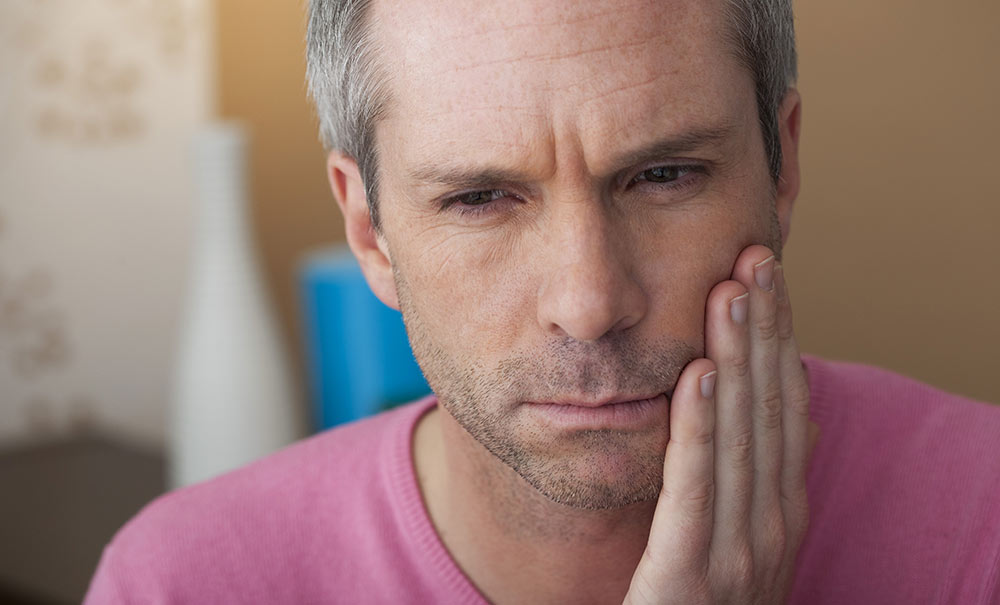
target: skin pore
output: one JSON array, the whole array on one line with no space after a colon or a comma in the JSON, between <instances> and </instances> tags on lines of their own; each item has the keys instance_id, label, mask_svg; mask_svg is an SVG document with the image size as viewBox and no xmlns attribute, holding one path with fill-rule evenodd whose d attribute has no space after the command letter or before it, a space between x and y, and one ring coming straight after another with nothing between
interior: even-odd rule
<instances>
[{"instance_id":1,"label":"skin pore","mask_svg":"<svg viewBox=\"0 0 1000 605\"><path fill-rule=\"evenodd\" d=\"M568 431L548 422L536 404L633 400L671 393L684 365L704 354L705 302L712 287L731 276L736 256L749 244L762 243L780 252L781 232L786 232L795 189L775 188L767 169L751 78L727 44L721 2L518 0L490 4L463 2L374 2L372 19L392 100L375 133L380 165L381 235L372 231L358 171L350 158L331 155L331 182L345 213L348 238L376 295L402 310L416 357L442 405L422 418L414 437L415 467L429 513L446 547L473 582L492 602L611 602L622 598L645 546L661 482L669 428L666 404L641 425L625 430L596 427ZM781 117L797 112L797 95Z\"/></svg>"}]
</instances>

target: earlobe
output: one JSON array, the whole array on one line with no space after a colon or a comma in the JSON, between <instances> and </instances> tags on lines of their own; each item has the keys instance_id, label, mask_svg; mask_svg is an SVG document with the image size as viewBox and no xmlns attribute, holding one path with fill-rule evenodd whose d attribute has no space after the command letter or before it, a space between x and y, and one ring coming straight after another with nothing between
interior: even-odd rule
<instances>
[{"instance_id":1,"label":"earlobe","mask_svg":"<svg viewBox=\"0 0 1000 605\"><path fill-rule=\"evenodd\" d=\"M375 295L386 305L398 310L399 306L388 246L383 237L376 232L372 223L364 184L356 160L335 150L328 155L327 172L331 189L344 217L346 239L351 250L357 259L368 283Z\"/></svg>"},{"instance_id":2,"label":"earlobe","mask_svg":"<svg viewBox=\"0 0 1000 605\"><path fill-rule=\"evenodd\" d=\"M777 183L776 200L776 209L781 229L782 245L786 244L789 236L792 211L800 188L800 172L798 154L802 104L799 92L791 87L787 92L779 109L778 116L782 158L781 173Z\"/></svg>"}]
</instances>

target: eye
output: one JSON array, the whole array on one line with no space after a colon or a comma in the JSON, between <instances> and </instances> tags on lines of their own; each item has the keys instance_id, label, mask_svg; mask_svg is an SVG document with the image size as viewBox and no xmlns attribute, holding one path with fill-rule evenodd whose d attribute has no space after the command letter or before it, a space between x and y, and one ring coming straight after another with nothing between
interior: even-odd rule
<instances>
[{"instance_id":1,"label":"eye","mask_svg":"<svg viewBox=\"0 0 1000 605\"><path fill-rule=\"evenodd\" d=\"M496 189L489 189L465 192L446 198L441 203L441 211L451 210L470 218L474 218L502 211L519 200L517 196L508 191Z\"/></svg>"},{"instance_id":2,"label":"eye","mask_svg":"<svg viewBox=\"0 0 1000 605\"><path fill-rule=\"evenodd\" d=\"M508 193L500 190L481 190L462 194L451 199L452 203L455 203L467 206L481 206L508 196Z\"/></svg>"},{"instance_id":3,"label":"eye","mask_svg":"<svg viewBox=\"0 0 1000 605\"><path fill-rule=\"evenodd\" d=\"M652 194L667 193L672 195L687 194L692 192L702 185L709 173L708 167L701 164L668 164L649 168L638 173L627 184L627 189L638 187L637 192L645 191Z\"/></svg>"},{"instance_id":4,"label":"eye","mask_svg":"<svg viewBox=\"0 0 1000 605\"><path fill-rule=\"evenodd\" d=\"M670 183L676 181L690 173L693 172L693 167L672 165L673 166L659 166L645 170L636 176L632 181L645 181L653 183Z\"/></svg>"}]
</instances>

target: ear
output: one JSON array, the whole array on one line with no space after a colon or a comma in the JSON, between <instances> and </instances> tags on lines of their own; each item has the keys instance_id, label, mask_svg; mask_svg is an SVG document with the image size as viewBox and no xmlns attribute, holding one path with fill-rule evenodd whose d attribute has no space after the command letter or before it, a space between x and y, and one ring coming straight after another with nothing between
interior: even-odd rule
<instances>
[{"instance_id":1,"label":"ear","mask_svg":"<svg viewBox=\"0 0 1000 605\"><path fill-rule=\"evenodd\" d=\"M356 160L335 150L329 154L327 164L327 174L333 194L344 216L346 239L351 250L358 260L363 273L374 294L386 305L398 310L399 307L388 246L383 236L377 234L372 223L364 184Z\"/></svg>"},{"instance_id":2,"label":"ear","mask_svg":"<svg viewBox=\"0 0 1000 605\"><path fill-rule=\"evenodd\" d=\"M789 88L779 108L778 115L782 161L781 172L777 183L776 208L781 230L782 244L786 244L789 236L792 210L800 188L800 171L798 157L798 152L801 118L801 96L795 88Z\"/></svg>"}]
</instances>

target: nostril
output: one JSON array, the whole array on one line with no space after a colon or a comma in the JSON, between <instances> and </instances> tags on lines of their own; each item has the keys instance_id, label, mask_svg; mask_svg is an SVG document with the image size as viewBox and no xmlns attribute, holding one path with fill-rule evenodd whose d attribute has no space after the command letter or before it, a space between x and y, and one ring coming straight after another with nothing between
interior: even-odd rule
<instances>
[{"instance_id":1,"label":"nostril","mask_svg":"<svg viewBox=\"0 0 1000 605\"><path fill-rule=\"evenodd\" d=\"M621 319L612 327L611 331L625 331L637 325L641 321L642 315L635 313Z\"/></svg>"},{"instance_id":2,"label":"nostril","mask_svg":"<svg viewBox=\"0 0 1000 605\"><path fill-rule=\"evenodd\" d=\"M646 297L633 269L635 259L633 251L624 248L603 214L592 208L590 212L576 204L564 217L565 221L559 223L559 235L544 252L550 254L550 264L538 292L538 320L541 327L552 333L564 334L577 341L596 341L610 332L630 329L641 321L647 310Z\"/></svg>"},{"instance_id":3,"label":"nostril","mask_svg":"<svg viewBox=\"0 0 1000 605\"><path fill-rule=\"evenodd\" d=\"M571 276L565 274L561 280L549 283L547 287L540 290L538 304L538 323L548 331L569 337L578 341L597 341L610 332L624 331L637 325L645 315L647 306L642 289L637 283L626 279L604 280L599 284L583 275Z\"/></svg>"}]
</instances>

